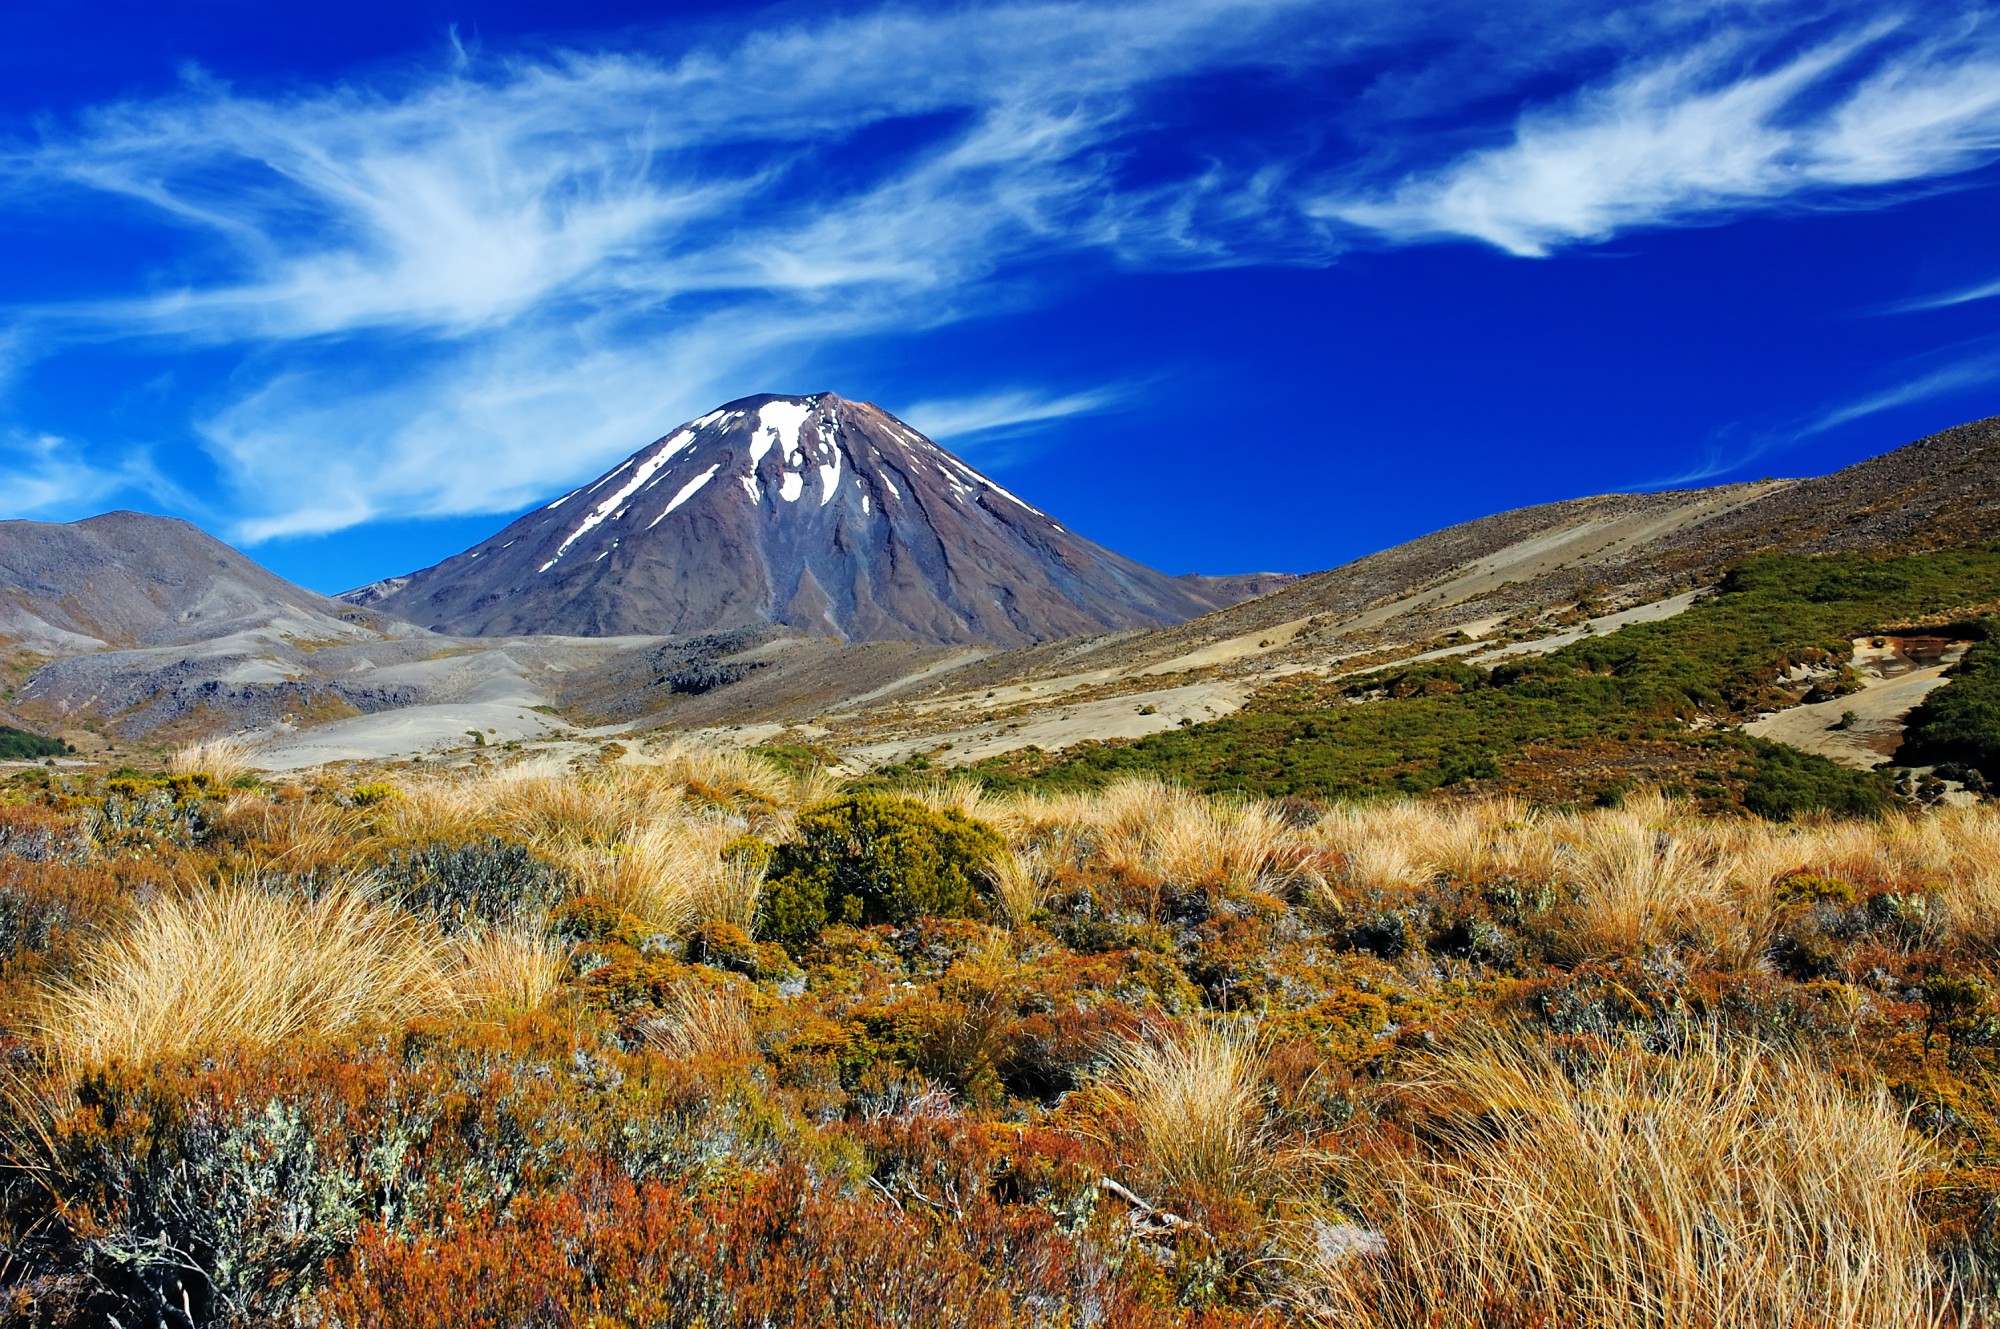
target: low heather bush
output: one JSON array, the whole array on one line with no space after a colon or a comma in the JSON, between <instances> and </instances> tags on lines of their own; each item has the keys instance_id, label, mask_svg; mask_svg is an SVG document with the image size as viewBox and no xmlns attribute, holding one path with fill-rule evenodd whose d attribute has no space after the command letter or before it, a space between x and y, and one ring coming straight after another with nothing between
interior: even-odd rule
<instances>
[{"instance_id":1,"label":"low heather bush","mask_svg":"<svg viewBox=\"0 0 2000 1329\"><path fill-rule=\"evenodd\" d=\"M429 916L448 934L494 926L512 926L541 916L561 898L562 884L556 873L529 849L491 836L463 843L433 842L393 853L375 870L383 896L406 909Z\"/></svg>"}]
</instances>

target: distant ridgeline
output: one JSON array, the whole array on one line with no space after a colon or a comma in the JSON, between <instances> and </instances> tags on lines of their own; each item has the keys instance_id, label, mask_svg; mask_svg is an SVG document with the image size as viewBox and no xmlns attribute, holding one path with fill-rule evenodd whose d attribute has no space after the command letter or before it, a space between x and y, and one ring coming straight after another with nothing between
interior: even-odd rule
<instances>
[{"instance_id":1,"label":"distant ridgeline","mask_svg":"<svg viewBox=\"0 0 2000 1329\"><path fill-rule=\"evenodd\" d=\"M1451 660L1388 667L1354 678L1287 680L1260 691L1239 714L1134 741L1083 745L1062 754L1007 754L970 768L992 785L1090 786L1124 775L1155 775L1201 790L1340 798L1422 793L1446 788L1519 794L1547 802L1615 801L1627 789L1650 785L1693 798L1714 810L1736 805L1778 819L1816 810L1868 813L1891 806L1891 779L1740 733L1737 723L1798 700L1778 684L1795 665L1820 669L1832 696L1856 685L1847 665L1855 638L1913 624L1980 642L1911 720L1902 763L1954 762L2000 784L2000 649L1987 643L2000 599L2000 547L1983 546L1904 557L1771 555L1747 560L1682 615L1578 642L1543 656L1502 661L1489 669Z\"/></svg>"},{"instance_id":2,"label":"distant ridgeline","mask_svg":"<svg viewBox=\"0 0 2000 1329\"><path fill-rule=\"evenodd\" d=\"M62 755L69 750L67 745L60 741L6 726L0 724L0 759L23 759Z\"/></svg>"}]
</instances>

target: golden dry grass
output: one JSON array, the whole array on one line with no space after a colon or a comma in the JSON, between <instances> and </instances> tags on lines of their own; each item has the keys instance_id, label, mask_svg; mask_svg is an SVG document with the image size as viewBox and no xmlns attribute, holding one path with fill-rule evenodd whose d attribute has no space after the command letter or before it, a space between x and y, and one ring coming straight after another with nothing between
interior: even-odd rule
<instances>
[{"instance_id":1,"label":"golden dry grass","mask_svg":"<svg viewBox=\"0 0 2000 1329\"><path fill-rule=\"evenodd\" d=\"M662 1015L645 1028L647 1041L670 1056L683 1059L717 1058L730 1059L754 1057L758 1050L747 1004L739 996L711 989L684 987L673 993Z\"/></svg>"},{"instance_id":2,"label":"golden dry grass","mask_svg":"<svg viewBox=\"0 0 2000 1329\"><path fill-rule=\"evenodd\" d=\"M720 850L732 836L731 828L719 822L662 820L608 844L579 841L556 846L555 853L572 874L581 893L608 899L661 932L679 936L704 918L728 915L723 921L739 922L746 912L754 912L754 880L740 867L723 861Z\"/></svg>"},{"instance_id":3,"label":"golden dry grass","mask_svg":"<svg viewBox=\"0 0 2000 1329\"><path fill-rule=\"evenodd\" d=\"M450 980L460 1000L471 1009L494 1011L528 1011L545 1009L555 1001L567 973L566 947L537 925L488 930L462 942Z\"/></svg>"},{"instance_id":4,"label":"golden dry grass","mask_svg":"<svg viewBox=\"0 0 2000 1329\"><path fill-rule=\"evenodd\" d=\"M449 979L449 952L433 930L352 890L336 890L309 902L248 882L156 898L127 930L105 939L85 955L76 972L46 988L34 1026L58 1061L82 1067L117 1060L136 1062L213 1046L271 1044L301 1033L331 1033L370 1022L394 1023L459 1008L461 998Z\"/></svg>"},{"instance_id":5,"label":"golden dry grass","mask_svg":"<svg viewBox=\"0 0 2000 1329\"><path fill-rule=\"evenodd\" d=\"M1731 908L1723 877L1689 843L1665 828L1648 810L1620 810L1583 818L1566 818L1559 830L1565 852L1561 867L1571 889L1557 933L1559 957L1571 960L1636 954L1673 941L1701 937L1704 929L1719 925Z\"/></svg>"},{"instance_id":6,"label":"golden dry grass","mask_svg":"<svg viewBox=\"0 0 2000 1329\"><path fill-rule=\"evenodd\" d=\"M1057 827L1082 836L1090 853L1115 871L1137 878L1157 878L1171 885L1229 892L1287 889L1309 851L1267 803L1207 798L1155 780L1124 780L1097 793L988 799L962 787L949 793L950 804L994 826L1012 841L1032 844L1047 839Z\"/></svg>"},{"instance_id":7,"label":"golden dry grass","mask_svg":"<svg viewBox=\"0 0 2000 1329\"><path fill-rule=\"evenodd\" d=\"M1573 1075L1548 1048L1493 1036L1438 1058L1417 1090L1436 1115L1438 1147L1426 1158L1389 1153L1348 1168L1353 1193L1382 1227L1387 1257L1371 1258L1310 1242L1311 1309L1329 1324L1381 1327L1548 1323L1588 1329L1714 1329L1730 1325L1888 1329L1931 1323L1936 1280L1927 1264L1912 1180L1930 1160L1884 1091L1856 1095L1802 1057L1704 1037L1673 1057L1626 1048Z\"/></svg>"},{"instance_id":8,"label":"golden dry grass","mask_svg":"<svg viewBox=\"0 0 2000 1329\"><path fill-rule=\"evenodd\" d=\"M217 785L228 785L243 776L254 773L254 768L248 763L246 750L242 745L226 739L210 739L185 746L171 755L166 762L168 771L177 775L207 774Z\"/></svg>"},{"instance_id":9,"label":"golden dry grass","mask_svg":"<svg viewBox=\"0 0 2000 1329\"><path fill-rule=\"evenodd\" d=\"M1264 1122L1264 1059L1258 1048L1256 1026L1239 1020L1189 1022L1155 1037L1123 1041L1113 1050L1104 1082L1122 1122L1128 1124L1154 1182L1170 1187L1200 1186L1228 1190L1249 1184L1274 1161Z\"/></svg>"},{"instance_id":10,"label":"golden dry grass","mask_svg":"<svg viewBox=\"0 0 2000 1329\"><path fill-rule=\"evenodd\" d=\"M373 846L363 813L326 802L299 800L273 802L240 793L230 799L214 822L218 831L248 843L255 868L299 876L343 874Z\"/></svg>"},{"instance_id":11,"label":"golden dry grass","mask_svg":"<svg viewBox=\"0 0 2000 1329\"><path fill-rule=\"evenodd\" d=\"M581 892L611 899L661 932L678 934L699 921L713 919L748 928L754 917L762 873L742 861L724 861L718 852L729 840L751 831L776 840L788 833L793 812L832 791L831 777L815 772L795 779L747 752L673 744L639 759L579 773L552 759L538 758L471 774L403 781L397 797L369 809L374 826L384 841L450 840L473 834L493 834L529 845L565 867Z\"/></svg>"},{"instance_id":12,"label":"golden dry grass","mask_svg":"<svg viewBox=\"0 0 2000 1329\"><path fill-rule=\"evenodd\" d=\"M1010 848L997 857L988 870L994 896L1008 922L1016 928L1026 927L1043 898L1043 877L1037 854L1033 849L1015 850Z\"/></svg>"},{"instance_id":13,"label":"golden dry grass","mask_svg":"<svg viewBox=\"0 0 2000 1329\"><path fill-rule=\"evenodd\" d=\"M1706 1036L1677 1052L1554 1050L1492 1034L1431 1058L1407 1095L1383 1093L1417 1130L1343 1162L1339 1192L1388 1242L1379 1258L1337 1241L1301 1243L1305 1313L1351 1326L1546 1324L1588 1329L1925 1324L1940 1293L1913 1202L1913 1175L1932 1160L1881 1091L1856 1092L1798 1054ZM1884 945L1963 943L1985 965L2000 937L2000 811L1983 807L1848 823L1709 820L1658 796L1635 796L1616 809L1558 815L1503 801L1446 806L1388 802L1323 810L1203 797L1154 781L1125 781L1093 794L991 796L968 782L938 784L919 796L992 824L1009 843L986 884L1015 934L988 929L952 970L954 1010L927 1034L950 1066L987 1058L1034 949L1053 945L1030 921L1055 892L1093 893L1133 913L1174 886L1228 895L1298 892L1327 911L1416 909L1435 899L1506 900L1504 921L1537 965L1677 952L1692 964L1771 974L1771 940L1800 910L1775 884L1801 870L1918 898L1917 923ZM255 881L146 899L129 929L99 940L69 977L44 988L34 1025L60 1069L286 1039L445 1012L544 1009L559 999L567 974L564 950L534 925L444 940L428 925L343 887L312 902ZM583 773L540 759L466 776L400 777L399 796L353 808L323 800L231 798L215 824L256 871L336 883L360 856L413 842L497 833L561 864L577 891L605 897L669 935L710 919L752 928L760 871L719 851L742 833L781 840L796 809L829 792L825 777L792 778L745 754L675 746ZM1266 1058L1249 1021L1191 1018L1113 1047L1096 1090L1106 1142L1149 1191L1245 1195L1276 1210L1323 1200L1295 1165L1326 1142L1287 1117L1295 1043ZM689 968L644 1037L676 1059L757 1057L752 1010L740 994L700 985ZM1353 965L1429 991L1452 963L1414 947ZM1296 932L1335 958L1360 943L1301 919Z\"/></svg>"}]
</instances>

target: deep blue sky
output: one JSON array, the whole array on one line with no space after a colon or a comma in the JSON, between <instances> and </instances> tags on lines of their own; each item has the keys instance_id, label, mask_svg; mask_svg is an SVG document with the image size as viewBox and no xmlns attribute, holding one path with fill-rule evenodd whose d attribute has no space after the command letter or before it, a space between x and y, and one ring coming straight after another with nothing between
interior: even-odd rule
<instances>
[{"instance_id":1,"label":"deep blue sky","mask_svg":"<svg viewBox=\"0 0 2000 1329\"><path fill-rule=\"evenodd\" d=\"M1126 5L807 6L159 1L147 5L13 3L0 16L0 516L68 518L122 505L186 515L299 582L330 591L437 561L722 400L762 391L832 390L885 405L1088 535L1169 571L1314 570L1487 511L1584 493L1826 471L2000 406L2000 24L1987 7L1758 0L1645 4L1198 0Z\"/></svg>"}]
</instances>

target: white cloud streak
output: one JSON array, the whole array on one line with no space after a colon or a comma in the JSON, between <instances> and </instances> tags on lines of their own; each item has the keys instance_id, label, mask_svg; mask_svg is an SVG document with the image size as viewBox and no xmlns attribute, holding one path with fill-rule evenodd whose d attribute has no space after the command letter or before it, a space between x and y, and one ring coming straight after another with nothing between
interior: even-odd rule
<instances>
[{"instance_id":1,"label":"white cloud streak","mask_svg":"<svg viewBox=\"0 0 2000 1329\"><path fill-rule=\"evenodd\" d=\"M174 96L108 106L0 154L7 209L119 206L121 218L171 229L176 258L137 289L20 309L0 332L14 362L81 344L229 351L235 370L188 424L223 476L234 537L251 542L388 518L504 511L536 501L729 396L828 387L818 367L877 333L910 334L1031 298L1037 262L1090 252L1136 267L1327 261L1369 233L1396 242L1466 236L1521 254L1843 189L1932 178L2000 156L2000 65L1983 27L1928 41L1882 24L1779 56L1784 6L1693 0L1609 23L1587 5L1551 9L1539 29L1510 13L1484 38L1504 59L1458 50L1452 78L1412 78L1396 61L1440 32L1478 27L1449 0L1397 9L1350 0L1136 0L1099 6L1025 2L933 13L888 8L773 28L683 51L527 55L285 95L242 91L196 78ZM1131 171L1187 81L1234 69L1281 82L1365 58L1378 64L1365 93L1314 123L1205 141L1175 170ZM1508 141L1437 161L1418 124L1586 47L1621 71L1570 96L1523 109ZM1069 395L1019 387L912 406L919 427L963 438L1111 408L1115 391Z\"/></svg>"},{"instance_id":2,"label":"white cloud streak","mask_svg":"<svg viewBox=\"0 0 2000 1329\"><path fill-rule=\"evenodd\" d=\"M897 412L902 418L934 440L956 442L977 439L981 436L1045 426L1060 420L1115 410L1130 397L1132 389L1121 387L1104 387L1054 396L1035 389L1002 390L977 396L921 401Z\"/></svg>"},{"instance_id":3,"label":"white cloud streak","mask_svg":"<svg viewBox=\"0 0 2000 1329\"><path fill-rule=\"evenodd\" d=\"M43 434L0 439L0 518L53 517L67 518L82 515L115 494L135 490L163 496L173 493L142 454L130 456L114 469L91 464L76 445L55 435Z\"/></svg>"},{"instance_id":4,"label":"white cloud streak","mask_svg":"<svg viewBox=\"0 0 2000 1329\"><path fill-rule=\"evenodd\" d=\"M1952 307L1993 298L2000 297L2000 280L1977 284L1897 304L1885 311L1892 313L1918 312Z\"/></svg>"},{"instance_id":5,"label":"white cloud streak","mask_svg":"<svg viewBox=\"0 0 2000 1329\"><path fill-rule=\"evenodd\" d=\"M2000 351L1992 351L1962 359L1863 396L1824 412L1796 435L1802 438L1825 432L1856 420L1919 402L1947 396L2000 382Z\"/></svg>"},{"instance_id":6,"label":"white cloud streak","mask_svg":"<svg viewBox=\"0 0 2000 1329\"><path fill-rule=\"evenodd\" d=\"M1503 145L1479 150L1381 192L1368 189L1330 195L1315 203L1316 212L1400 241L1461 237L1484 241L1516 255L1540 256L1567 244L1602 240L1626 229L1714 219L1772 203L1811 202L1839 191L1935 179L1985 164L2000 151L2000 40L1984 29L1948 42L1900 42L1896 24L1884 24L1818 44L1760 71L1743 37L1718 38L1671 58L1633 66L1557 105L1526 110Z\"/></svg>"},{"instance_id":7,"label":"white cloud streak","mask_svg":"<svg viewBox=\"0 0 2000 1329\"><path fill-rule=\"evenodd\" d=\"M1902 379L1827 408L1810 417L1756 433L1732 446L1716 446L1698 463L1674 474L1641 481L1634 488L1652 490L1695 485L1724 475L1741 474L1748 465L1769 454L1780 453L1846 424L1907 406L1986 388L2000 388L2000 350L1989 345L1983 349L1960 347L1955 358L1940 366L1911 373ZM2000 406L2000 402L1990 402L1978 411Z\"/></svg>"}]
</instances>

